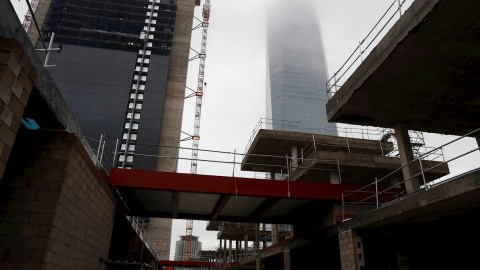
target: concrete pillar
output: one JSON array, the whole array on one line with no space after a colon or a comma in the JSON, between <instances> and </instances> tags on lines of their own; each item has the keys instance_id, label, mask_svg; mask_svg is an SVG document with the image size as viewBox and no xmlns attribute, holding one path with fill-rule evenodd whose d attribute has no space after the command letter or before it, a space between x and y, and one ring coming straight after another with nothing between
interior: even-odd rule
<instances>
[{"instance_id":1,"label":"concrete pillar","mask_svg":"<svg viewBox=\"0 0 480 270\"><path fill-rule=\"evenodd\" d=\"M275 180L275 172L271 171L273 172L270 172L270 180Z\"/></svg>"},{"instance_id":2,"label":"concrete pillar","mask_svg":"<svg viewBox=\"0 0 480 270\"><path fill-rule=\"evenodd\" d=\"M263 245L263 248L267 247L266 246L266 232L265 234L266 230L266 225L267 224L263 223L263 235L262 233L263 237L262 241Z\"/></svg>"},{"instance_id":3,"label":"concrete pillar","mask_svg":"<svg viewBox=\"0 0 480 270\"><path fill-rule=\"evenodd\" d=\"M291 250L285 250L283 255L284 259L284 270L290 270L291 268L290 251Z\"/></svg>"},{"instance_id":4,"label":"concrete pillar","mask_svg":"<svg viewBox=\"0 0 480 270\"><path fill-rule=\"evenodd\" d=\"M274 244L278 243L278 225L276 224L272 224L272 244Z\"/></svg>"},{"instance_id":5,"label":"concrete pillar","mask_svg":"<svg viewBox=\"0 0 480 270\"><path fill-rule=\"evenodd\" d=\"M257 254L259 249L259 223L256 223L255 226L255 232L254 249L254 253Z\"/></svg>"},{"instance_id":6,"label":"concrete pillar","mask_svg":"<svg viewBox=\"0 0 480 270\"><path fill-rule=\"evenodd\" d=\"M223 251L222 244L222 239L219 239L219 248L218 253L219 261L222 262L222 249Z\"/></svg>"},{"instance_id":7,"label":"concrete pillar","mask_svg":"<svg viewBox=\"0 0 480 270\"><path fill-rule=\"evenodd\" d=\"M238 262L238 257L239 253L238 255L239 247L239 241L236 240L235 242L236 242L235 257L235 262Z\"/></svg>"},{"instance_id":8,"label":"concrete pillar","mask_svg":"<svg viewBox=\"0 0 480 270\"><path fill-rule=\"evenodd\" d=\"M342 270L361 270L360 266L365 266L365 263L362 238L356 235L356 231L349 229L344 231L339 234L339 244L340 250L341 264Z\"/></svg>"},{"instance_id":9,"label":"concrete pillar","mask_svg":"<svg viewBox=\"0 0 480 270\"><path fill-rule=\"evenodd\" d=\"M409 136L407 127L403 124L399 123L394 126L394 128L400 155L401 165L403 166L414 159L412 148ZM420 187L419 177L415 177L405 183L407 194L417 191ZM404 180L411 178L412 176L416 174L416 164L412 163L402 169Z\"/></svg>"},{"instance_id":10,"label":"concrete pillar","mask_svg":"<svg viewBox=\"0 0 480 270\"><path fill-rule=\"evenodd\" d=\"M291 170L293 171L297 166L298 168L298 147L296 145L292 145L291 150L292 162L292 166Z\"/></svg>"},{"instance_id":11,"label":"concrete pillar","mask_svg":"<svg viewBox=\"0 0 480 270\"><path fill-rule=\"evenodd\" d=\"M232 259L232 241L230 238L229 243L229 260L230 262L234 261Z\"/></svg>"},{"instance_id":12,"label":"concrete pillar","mask_svg":"<svg viewBox=\"0 0 480 270\"><path fill-rule=\"evenodd\" d=\"M261 263L260 259L256 259L256 270L261 270L262 268L261 267Z\"/></svg>"},{"instance_id":13,"label":"concrete pillar","mask_svg":"<svg viewBox=\"0 0 480 270\"><path fill-rule=\"evenodd\" d=\"M226 259L227 255L227 241L228 240L224 239L224 244L223 257L223 261L226 262L228 261Z\"/></svg>"},{"instance_id":14,"label":"concrete pillar","mask_svg":"<svg viewBox=\"0 0 480 270\"><path fill-rule=\"evenodd\" d=\"M244 237L244 258L247 258L248 250L248 234L245 234Z\"/></svg>"}]
</instances>

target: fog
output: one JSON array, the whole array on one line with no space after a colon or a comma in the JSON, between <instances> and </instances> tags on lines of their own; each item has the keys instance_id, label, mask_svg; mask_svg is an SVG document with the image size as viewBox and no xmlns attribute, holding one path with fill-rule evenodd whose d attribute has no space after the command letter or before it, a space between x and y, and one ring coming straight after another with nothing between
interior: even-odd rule
<instances>
[{"instance_id":1,"label":"fog","mask_svg":"<svg viewBox=\"0 0 480 270\"><path fill-rule=\"evenodd\" d=\"M266 31L265 22L267 10L275 10L275 0L244 0L240 1L226 0L211 0L212 8L208 33L208 40L205 73L204 103L202 109L199 149L206 149L242 153L256 125L265 114L266 64ZM329 77L338 70L357 47L392 3L398 2L391 0L365 0L361 1L347 0L308 0L316 3L316 11L320 23ZM220 175L230 175L252 177L252 173L242 172L231 164L198 162L197 174ZM194 234L200 237L204 247L212 247L219 244L215 232L205 232L205 222L194 221ZM193 129L195 98L186 99L182 127L183 132L191 134ZM198 60L190 62L188 74L187 86L194 89L197 83L198 69ZM173 220L172 253L178 236L185 234L185 220ZM429 134L425 134L429 146L437 146L455 137ZM234 156L201 152L198 159L213 159L233 162ZM191 46L196 52L200 50L201 29L193 31ZM179 173L190 173L190 160L179 161ZM21 15L27 10L23 1L11 0ZM471 162L457 162L459 169L456 173L467 170L472 167ZM453 147L450 154L459 153L465 144L476 146L473 139L468 139L462 147ZM190 158L191 150L182 150L180 157ZM201 7L196 7L195 16L201 19ZM181 143L181 147L191 147L191 140ZM293 10L301 1L290 0ZM412 0L407 0L402 12L411 4ZM478 154L469 160L478 160ZM237 162L242 157L236 156Z\"/></svg>"}]
</instances>

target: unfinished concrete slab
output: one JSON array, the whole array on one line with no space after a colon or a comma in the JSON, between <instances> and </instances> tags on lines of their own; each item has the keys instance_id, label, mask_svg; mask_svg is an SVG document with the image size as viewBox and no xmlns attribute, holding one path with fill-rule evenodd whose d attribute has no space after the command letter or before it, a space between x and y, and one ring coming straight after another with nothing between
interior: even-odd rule
<instances>
[{"instance_id":1,"label":"unfinished concrete slab","mask_svg":"<svg viewBox=\"0 0 480 270\"><path fill-rule=\"evenodd\" d=\"M385 36L382 40L326 105L328 120L334 122L385 127L391 127L400 122L405 123L410 130L459 135L465 134L480 126L480 98L478 91L480 72L480 54L478 37L480 33L480 3L476 1L460 0L416 0Z\"/></svg>"}]
</instances>

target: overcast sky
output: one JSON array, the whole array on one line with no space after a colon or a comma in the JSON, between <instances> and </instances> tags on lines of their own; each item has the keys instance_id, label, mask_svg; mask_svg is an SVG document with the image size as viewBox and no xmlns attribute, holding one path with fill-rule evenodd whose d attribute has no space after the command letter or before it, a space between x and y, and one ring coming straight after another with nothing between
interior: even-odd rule
<instances>
[{"instance_id":1,"label":"overcast sky","mask_svg":"<svg viewBox=\"0 0 480 270\"><path fill-rule=\"evenodd\" d=\"M256 124L265 114L265 61L265 17L266 9L271 7L276 0L244 0L240 1L226 0L211 0L212 8L208 38L205 77L206 86L202 110L199 149L243 152ZM394 0L317 0L317 4L328 68L330 76L339 68L367 34ZM213 175L232 175L233 168L232 164L206 163L199 162L197 173ZM194 235L199 235L204 247L217 246L216 232L205 232L205 222L194 221ZM186 99L182 130L191 135L193 128L195 98ZM198 71L198 60L190 62L187 86L196 89ZM172 251L179 235L185 235L185 220L173 220ZM454 137L426 134L427 142L431 146L437 146ZM198 159L214 159L233 162L233 156L212 155L201 151ZM192 48L199 52L200 44L201 30L195 30L192 36ZM183 161L179 163L179 173L190 173L190 161ZM24 14L26 10L24 0L20 3L16 0L11 0L15 7L20 6L20 13ZM240 172L237 165L235 176L253 177L252 173ZM182 151L180 156L189 158L192 151ZM196 17L201 19L201 7L196 7ZM460 170L465 170L470 167L460 162ZM191 147L191 141L186 141L180 146ZM405 4L407 8L413 0L407 0ZM469 143L475 147L475 142L470 139ZM297 1L291 0L293 6ZM242 157L236 157L237 162Z\"/></svg>"}]
</instances>

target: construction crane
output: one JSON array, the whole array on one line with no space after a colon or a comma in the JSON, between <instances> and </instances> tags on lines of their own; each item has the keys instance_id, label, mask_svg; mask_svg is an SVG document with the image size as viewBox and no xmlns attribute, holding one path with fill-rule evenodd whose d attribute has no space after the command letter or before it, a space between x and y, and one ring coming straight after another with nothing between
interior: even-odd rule
<instances>
[{"instance_id":1,"label":"construction crane","mask_svg":"<svg viewBox=\"0 0 480 270\"><path fill-rule=\"evenodd\" d=\"M201 23L202 31L201 50L196 57L191 59L200 59L198 80L197 85L197 90L195 91L196 101L195 114L194 127L194 131L191 137L193 142L192 145L191 174L196 174L197 170L198 148L200 136L199 137L200 127L201 111L203 95L203 88L206 83L204 83L204 74L206 53L207 37L210 13L211 9L210 0L205 0L202 13L203 19ZM190 261L192 257L193 225L193 220L188 219L186 225L186 233L184 247L184 261Z\"/></svg>"},{"instance_id":2,"label":"construction crane","mask_svg":"<svg viewBox=\"0 0 480 270\"><path fill-rule=\"evenodd\" d=\"M33 14L31 13L30 9L28 9L23 21L22 25L26 33L27 32L31 23ZM31 8L33 12L35 12L38 5L39 0L31 0L30 3Z\"/></svg>"}]
</instances>

